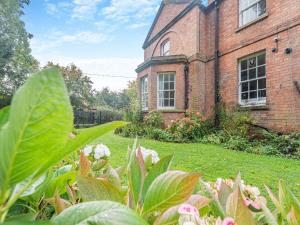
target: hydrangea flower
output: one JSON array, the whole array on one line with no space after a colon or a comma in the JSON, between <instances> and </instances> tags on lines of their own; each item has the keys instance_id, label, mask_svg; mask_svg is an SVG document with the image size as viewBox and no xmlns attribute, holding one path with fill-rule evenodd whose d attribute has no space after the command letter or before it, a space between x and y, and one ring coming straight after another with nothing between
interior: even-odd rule
<instances>
[{"instance_id":1,"label":"hydrangea flower","mask_svg":"<svg viewBox=\"0 0 300 225\"><path fill-rule=\"evenodd\" d=\"M93 151L93 147L94 146L88 145L81 151L83 152L85 156L89 156L92 152Z\"/></svg>"},{"instance_id":2,"label":"hydrangea flower","mask_svg":"<svg viewBox=\"0 0 300 225\"><path fill-rule=\"evenodd\" d=\"M145 147L140 147L140 149L142 154L142 158L143 156L144 162L150 155L152 159L152 164L156 164L160 159L157 152L153 150L144 148Z\"/></svg>"},{"instance_id":3,"label":"hydrangea flower","mask_svg":"<svg viewBox=\"0 0 300 225\"><path fill-rule=\"evenodd\" d=\"M94 152L94 158L98 160L102 158L109 157L111 154L109 149L106 145L102 144L97 144L99 145L96 145Z\"/></svg>"},{"instance_id":4,"label":"hydrangea flower","mask_svg":"<svg viewBox=\"0 0 300 225\"><path fill-rule=\"evenodd\" d=\"M191 205L187 204L184 204L179 207L178 212L180 215L179 221L179 225L199 225L201 221L200 222L200 217L198 209Z\"/></svg>"}]
</instances>

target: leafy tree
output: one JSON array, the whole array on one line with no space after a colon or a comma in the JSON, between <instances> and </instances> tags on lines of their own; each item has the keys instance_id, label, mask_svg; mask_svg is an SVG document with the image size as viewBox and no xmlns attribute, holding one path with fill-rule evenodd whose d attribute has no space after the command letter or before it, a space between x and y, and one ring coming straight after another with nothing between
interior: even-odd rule
<instances>
[{"instance_id":1,"label":"leafy tree","mask_svg":"<svg viewBox=\"0 0 300 225\"><path fill-rule=\"evenodd\" d=\"M59 64L55 64L49 61L46 67L58 66L64 78L66 85L68 89L71 101L73 108L89 108L91 105L94 89L93 91L92 84L93 84L89 77L83 75L83 73L75 64L71 64L67 66L60 66Z\"/></svg>"},{"instance_id":2,"label":"leafy tree","mask_svg":"<svg viewBox=\"0 0 300 225\"><path fill-rule=\"evenodd\" d=\"M22 85L30 74L38 69L38 63L31 54L31 51L29 43L29 39L33 37L25 30L25 26L20 18L23 13L22 9L25 4L29 4L29 0L10 0L8 1L0 1L0 98L8 99L12 96L16 89Z\"/></svg>"}]
</instances>

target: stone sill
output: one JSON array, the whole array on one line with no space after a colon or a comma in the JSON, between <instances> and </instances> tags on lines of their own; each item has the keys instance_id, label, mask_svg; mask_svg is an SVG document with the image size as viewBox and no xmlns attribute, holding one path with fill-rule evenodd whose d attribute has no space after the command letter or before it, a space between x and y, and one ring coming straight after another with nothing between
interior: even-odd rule
<instances>
[{"instance_id":1,"label":"stone sill","mask_svg":"<svg viewBox=\"0 0 300 225\"><path fill-rule=\"evenodd\" d=\"M237 28L235 32L237 33L246 28L264 19L268 17L268 12L265 13L259 17L252 21L238 28Z\"/></svg>"},{"instance_id":2,"label":"stone sill","mask_svg":"<svg viewBox=\"0 0 300 225\"><path fill-rule=\"evenodd\" d=\"M269 105L239 105L240 108L252 110L254 111L255 110L270 110L270 109Z\"/></svg>"}]
</instances>

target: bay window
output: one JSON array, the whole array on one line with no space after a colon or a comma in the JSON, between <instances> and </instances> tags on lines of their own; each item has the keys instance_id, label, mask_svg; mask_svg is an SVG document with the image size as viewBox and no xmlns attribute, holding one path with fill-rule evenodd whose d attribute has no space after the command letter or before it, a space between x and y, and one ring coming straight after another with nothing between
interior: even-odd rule
<instances>
[{"instance_id":1,"label":"bay window","mask_svg":"<svg viewBox=\"0 0 300 225\"><path fill-rule=\"evenodd\" d=\"M240 1L239 4L240 27L241 26L245 25L253 21L261 16L265 13L266 13L266 0L238 0Z\"/></svg>"},{"instance_id":2,"label":"bay window","mask_svg":"<svg viewBox=\"0 0 300 225\"><path fill-rule=\"evenodd\" d=\"M239 67L240 67L239 71L240 83L240 105L259 105L266 104L266 96L267 98L266 89L266 52L262 53L256 54L240 60Z\"/></svg>"},{"instance_id":3,"label":"bay window","mask_svg":"<svg viewBox=\"0 0 300 225\"><path fill-rule=\"evenodd\" d=\"M142 77L140 81L141 85L140 84L141 90L141 104L142 110L147 110L148 108L148 76L144 76L146 77Z\"/></svg>"},{"instance_id":4,"label":"bay window","mask_svg":"<svg viewBox=\"0 0 300 225\"><path fill-rule=\"evenodd\" d=\"M158 108L165 109L174 109L175 107L175 96L176 92L175 89L176 81L175 83L176 76L174 72L170 72L166 73L162 73L158 74Z\"/></svg>"}]
</instances>

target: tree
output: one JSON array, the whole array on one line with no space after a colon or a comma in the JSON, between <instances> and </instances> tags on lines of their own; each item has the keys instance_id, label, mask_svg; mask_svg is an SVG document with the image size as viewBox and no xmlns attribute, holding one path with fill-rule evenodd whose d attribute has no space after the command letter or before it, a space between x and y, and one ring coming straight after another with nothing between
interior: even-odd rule
<instances>
[{"instance_id":1,"label":"tree","mask_svg":"<svg viewBox=\"0 0 300 225\"><path fill-rule=\"evenodd\" d=\"M89 77L83 75L82 71L75 64L71 64L67 66L60 66L59 64L55 64L49 61L45 68L49 67L58 66L64 78L66 85L68 89L71 101L72 107L76 109L79 108L87 108L91 107L93 95L94 89L93 91L92 84L93 84Z\"/></svg>"},{"instance_id":2,"label":"tree","mask_svg":"<svg viewBox=\"0 0 300 225\"><path fill-rule=\"evenodd\" d=\"M0 1L0 98L8 99L12 96L16 89L22 85L30 74L38 70L38 61L33 58L30 47L29 43L29 39L33 37L25 30L25 26L20 18L23 13L22 9L25 4L29 4L29 0L10 0L8 1Z\"/></svg>"}]
</instances>

